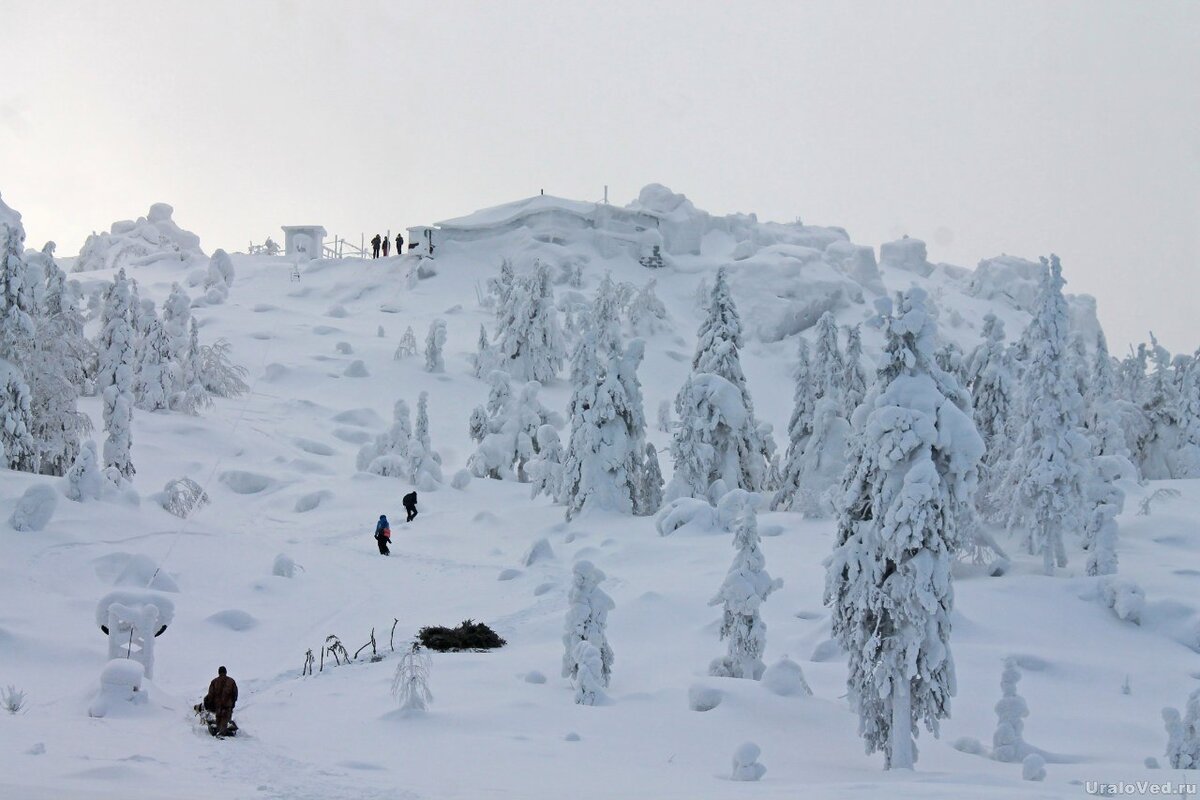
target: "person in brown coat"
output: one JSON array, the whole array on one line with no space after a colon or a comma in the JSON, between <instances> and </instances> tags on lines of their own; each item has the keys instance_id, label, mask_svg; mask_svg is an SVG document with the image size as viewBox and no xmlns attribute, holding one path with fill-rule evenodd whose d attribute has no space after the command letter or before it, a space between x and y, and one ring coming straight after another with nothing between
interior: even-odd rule
<instances>
[{"instance_id":1,"label":"person in brown coat","mask_svg":"<svg viewBox=\"0 0 1200 800\"><path fill-rule=\"evenodd\" d=\"M232 713L238 698L238 690L236 682L227 675L226 666L220 666L218 670L218 676L210 682L207 700L210 700L212 709L216 717L217 737L225 736L232 717Z\"/></svg>"}]
</instances>

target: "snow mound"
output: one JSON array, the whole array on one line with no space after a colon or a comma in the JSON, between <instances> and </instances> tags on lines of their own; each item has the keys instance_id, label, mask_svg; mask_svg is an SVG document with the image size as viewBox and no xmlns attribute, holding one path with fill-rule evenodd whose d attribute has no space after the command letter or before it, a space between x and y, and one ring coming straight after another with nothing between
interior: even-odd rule
<instances>
[{"instance_id":1,"label":"snow mound","mask_svg":"<svg viewBox=\"0 0 1200 800\"><path fill-rule=\"evenodd\" d=\"M218 626L234 631L240 632L249 630L257 626L258 620L247 612L237 609L231 609L216 613L206 618L206 621Z\"/></svg>"},{"instance_id":2,"label":"snow mound","mask_svg":"<svg viewBox=\"0 0 1200 800\"><path fill-rule=\"evenodd\" d=\"M275 362L266 365L264 369L263 379L268 382L274 383L282 380L292 373L291 369L283 365Z\"/></svg>"},{"instance_id":3,"label":"snow mound","mask_svg":"<svg viewBox=\"0 0 1200 800\"><path fill-rule=\"evenodd\" d=\"M305 513L315 509L334 496L332 492L328 490L321 490L305 494L298 498L295 503L294 511L298 513Z\"/></svg>"},{"instance_id":4,"label":"snow mound","mask_svg":"<svg viewBox=\"0 0 1200 800\"><path fill-rule=\"evenodd\" d=\"M524 555L521 562L524 566L529 567L539 562L553 560L554 554L549 542L545 537L543 537L534 542L529 548Z\"/></svg>"},{"instance_id":5,"label":"snow mound","mask_svg":"<svg viewBox=\"0 0 1200 800\"><path fill-rule=\"evenodd\" d=\"M774 694L781 696L811 696L813 693L807 682L799 665L785 656L777 662L768 667L764 672L761 679L762 686Z\"/></svg>"},{"instance_id":6,"label":"snow mound","mask_svg":"<svg viewBox=\"0 0 1200 800\"><path fill-rule=\"evenodd\" d=\"M57 492L48 484L36 484L29 487L19 499L9 520L10 526L17 531L42 531L53 516L57 503Z\"/></svg>"},{"instance_id":7,"label":"snow mound","mask_svg":"<svg viewBox=\"0 0 1200 800\"><path fill-rule=\"evenodd\" d=\"M546 678L544 674L536 670L532 670L524 674L523 679L526 683L535 684L542 684L546 683Z\"/></svg>"},{"instance_id":8,"label":"snow mound","mask_svg":"<svg viewBox=\"0 0 1200 800\"><path fill-rule=\"evenodd\" d=\"M733 767L731 778L736 781L758 781L766 771L766 767L757 761L762 751L755 743L747 742L739 746L732 757Z\"/></svg>"},{"instance_id":9,"label":"snow mound","mask_svg":"<svg viewBox=\"0 0 1200 800\"><path fill-rule=\"evenodd\" d=\"M688 705L691 710L699 712L705 712L715 708L723 701L724 694L718 689L697 684L688 689Z\"/></svg>"},{"instance_id":10,"label":"snow mound","mask_svg":"<svg viewBox=\"0 0 1200 800\"><path fill-rule=\"evenodd\" d=\"M289 578L293 578L296 570L297 564L290 556L281 553L276 556L273 563L272 570L272 574L279 577Z\"/></svg>"},{"instance_id":11,"label":"snow mound","mask_svg":"<svg viewBox=\"0 0 1200 800\"><path fill-rule=\"evenodd\" d=\"M338 414L333 417L334 422L361 427L381 427L385 424L380 416L373 410L369 408L359 408L345 411Z\"/></svg>"},{"instance_id":12,"label":"snow mound","mask_svg":"<svg viewBox=\"0 0 1200 800\"><path fill-rule=\"evenodd\" d=\"M168 481L158 499L160 504L166 511L180 518L187 518L197 509L206 505L209 501L208 495L198 483L188 476Z\"/></svg>"},{"instance_id":13,"label":"snow mound","mask_svg":"<svg viewBox=\"0 0 1200 800\"><path fill-rule=\"evenodd\" d=\"M522 574L521 570L510 568L506 568L499 573L497 577L497 581L508 581L518 577Z\"/></svg>"},{"instance_id":14,"label":"snow mound","mask_svg":"<svg viewBox=\"0 0 1200 800\"><path fill-rule=\"evenodd\" d=\"M113 223L109 232L93 234L86 240L72 269L73 273L136 267L161 261L176 262L186 265L193 260L206 258L197 235L181 228L173 221L173 207L164 203L154 203L146 216L133 221L120 221Z\"/></svg>"},{"instance_id":15,"label":"snow mound","mask_svg":"<svg viewBox=\"0 0 1200 800\"><path fill-rule=\"evenodd\" d=\"M220 473L218 480L235 493L244 495L261 493L275 485L277 481L267 476L253 472L237 470L231 470Z\"/></svg>"},{"instance_id":16,"label":"snow mound","mask_svg":"<svg viewBox=\"0 0 1200 800\"><path fill-rule=\"evenodd\" d=\"M330 456L334 455L336 451L331 447L323 443L308 439L302 438L293 440L296 447L310 454L322 456Z\"/></svg>"},{"instance_id":17,"label":"snow mound","mask_svg":"<svg viewBox=\"0 0 1200 800\"><path fill-rule=\"evenodd\" d=\"M145 555L122 552L117 552L96 559L94 568L96 576L114 586L126 586L163 592L178 593L180 589L174 578L165 572L160 571L157 562Z\"/></svg>"},{"instance_id":18,"label":"snow mound","mask_svg":"<svg viewBox=\"0 0 1200 800\"><path fill-rule=\"evenodd\" d=\"M717 511L705 501L694 498L678 498L665 505L655 516L655 524L660 536L666 536L682 530L686 533L710 533L718 527Z\"/></svg>"},{"instance_id":19,"label":"snow mound","mask_svg":"<svg viewBox=\"0 0 1200 800\"><path fill-rule=\"evenodd\" d=\"M344 370L343 375L349 377L362 378L369 377L370 373L362 360L355 360Z\"/></svg>"},{"instance_id":20,"label":"snow mound","mask_svg":"<svg viewBox=\"0 0 1200 800\"><path fill-rule=\"evenodd\" d=\"M145 677L145 671L142 663L129 659L113 659L106 664L100 675L100 687L88 710L89 717L102 718L120 709L126 704L141 705L147 702L148 697L142 690L142 684Z\"/></svg>"}]
</instances>

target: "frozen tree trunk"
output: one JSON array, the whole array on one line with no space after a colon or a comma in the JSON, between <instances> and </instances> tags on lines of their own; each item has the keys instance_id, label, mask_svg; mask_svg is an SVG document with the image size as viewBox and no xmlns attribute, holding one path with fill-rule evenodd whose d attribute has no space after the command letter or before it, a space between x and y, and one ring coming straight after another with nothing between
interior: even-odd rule
<instances>
[{"instance_id":1,"label":"frozen tree trunk","mask_svg":"<svg viewBox=\"0 0 1200 800\"><path fill-rule=\"evenodd\" d=\"M915 745L912 734L913 723L911 702L910 681L906 676L892 684L892 714L890 735L891 739L891 769L913 769L915 762Z\"/></svg>"}]
</instances>

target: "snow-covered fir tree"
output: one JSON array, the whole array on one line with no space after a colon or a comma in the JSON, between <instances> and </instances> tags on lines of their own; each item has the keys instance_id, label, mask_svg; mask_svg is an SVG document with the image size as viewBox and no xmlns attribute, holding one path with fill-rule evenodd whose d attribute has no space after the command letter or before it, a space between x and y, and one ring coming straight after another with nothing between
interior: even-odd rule
<instances>
[{"instance_id":1,"label":"snow-covered fir tree","mask_svg":"<svg viewBox=\"0 0 1200 800\"><path fill-rule=\"evenodd\" d=\"M911 768L916 760L915 734L920 721L935 734L955 691L954 670L949 644L953 597L951 567L972 517L971 506L983 444L971 419L969 395L934 362L935 326L925 306L925 291L915 287L899 299L898 307L883 316L887 343L876 380L854 417L854 436L841 486L836 547L827 564L825 602L833 609L832 632L849 656L848 693L868 752L883 751L887 768Z\"/></svg>"},{"instance_id":2,"label":"snow-covered fir tree","mask_svg":"<svg viewBox=\"0 0 1200 800\"><path fill-rule=\"evenodd\" d=\"M867 388L866 375L862 366L862 352L861 325L847 326L847 345L843 360L843 372L841 380L842 401L841 416L847 420L851 418L855 409L865 396Z\"/></svg>"},{"instance_id":3,"label":"snow-covered fir tree","mask_svg":"<svg viewBox=\"0 0 1200 800\"><path fill-rule=\"evenodd\" d=\"M665 307L655 292L656 280L651 279L633 294L629 301L625 306L625 317L634 336L644 337L653 335L664 327L668 318Z\"/></svg>"},{"instance_id":4,"label":"snow-covered fir tree","mask_svg":"<svg viewBox=\"0 0 1200 800\"><path fill-rule=\"evenodd\" d=\"M1079 424L1082 400L1077 391L1066 354L1069 321L1062 289L1064 283L1058 258L1052 255L1050 261L1043 260L1045 270L1033 318L1023 338L1028 344L1029 360L1021 389L1020 426L1002 488L1001 507L1006 508L1009 530L1023 529L1029 552L1042 555L1045 574L1052 574L1056 564L1063 568L1067 560L1063 537L1065 531L1079 531L1084 527L1085 488L1088 478L1090 445Z\"/></svg>"},{"instance_id":5,"label":"snow-covered fir tree","mask_svg":"<svg viewBox=\"0 0 1200 800\"><path fill-rule=\"evenodd\" d=\"M816 403L813 415L813 431L806 441L799 463L794 488L788 507L792 510L802 512L807 518L816 519L827 517L835 510L828 496L837 483L846 464L845 452L851 435L851 426L843 416L836 395L819 398ZM784 479L790 491L792 485L788 479Z\"/></svg>"},{"instance_id":6,"label":"snow-covered fir tree","mask_svg":"<svg viewBox=\"0 0 1200 800\"><path fill-rule=\"evenodd\" d=\"M212 254L203 285L205 291L204 300L210 304L219 304L224 302L227 298L234 279L234 269L231 257L222 249L217 249Z\"/></svg>"},{"instance_id":7,"label":"snow-covered fir tree","mask_svg":"<svg viewBox=\"0 0 1200 800\"><path fill-rule=\"evenodd\" d=\"M671 400L663 399L658 406L657 423L657 429L661 432L670 433L672 429L671 404Z\"/></svg>"},{"instance_id":8,"label":"snow-covered fir tree","mask_svg":"<svg viewBox=\"0 0 1200 800\"><path fill-rule=\"evenodd\" d=\"M64 493L69 500L79 502L100 499L106 479L100 466L95 441L88 440L83 442L72 464L64 475Z\"/></svg>"},{"instance_id":9,"label":"snow-covered fir tree","mask_svg":"<svg viewBox=\"0 0 1200 800\"><path fill-rule=\"evenodd\" d=\"M473 373L476 378L484 378L498 368L496 351L492 348L486 328L481 322L479 338L477 344L477 351L473 359Z\"/></svg>"},{"instance_id":10,"label":"snow-covered fir tree","mask_svg":"<svg viewBox=\"0 0 1200 800\"><path fill-rule=\"evenodd\" d=\"M1152 371L1144 384L1140 405L1148 427L1137 443L1138 465L1144 478L1151 480L1177 478L1180 471L1177 459L1183 440L1183 405L1172 364L1171 355L1152 334L1149 350Z\"/></svg>"},{"instance_id":11,"label":"snow-covered fir tree","mask_svg":"<svg viewBox=\"0 0 1200 800\"><path fill-rule=\"evenodd\" d=\"M159 319L151 317L148 322L147 331L143 339L142 356L135 383L135 401L137 407L149 411L169 408L173 391L181 382L176 373L178 367L170 360L170 343Z\"/></svg>"},{"instance_id":12,"label":"snow-covered fir tree","mask_svg":"<svg viewBox=\"0 0 1200 800\"><path fill-rule=\"evenodd\" d=\"M546 424L539 427L536 434L537 454L528 464L527 471L532 485L531 498L535 498L541 494L545 494L556 502L560 502L564 454L560 438L554 426Z\"/></svg>"},{"instance_id":13,"label":"snow-covered fir tree","mask_svg":"<svg viewBox=\"0 0 1200 800\"><path fill-rule=\"evenodd\" d=\"M1183 717L1175 708L1164 708L1162 714L1168 734L1168 743L1166 754L1169 766L1173 769L1200 769L1200 687L1190 693Z\"/></svg>"},{"instance_id":14,"label":"snow-covered fir tree","mask_svg":"<svg viewBox=\"0 0 1200 800\"><path fill-rule=\"evenodd\" d=\"M565 355L565 346L554 302L552 283L549 266L540 262L532 273L521 276L509 292L498 323L497 365L521 381L535 380L544 383L554 380L562 366Z\"/></svg>"},{"instance_id":15,"label":"snow-covered fir tree","mask_svg":"<svg viewBox=\"0 0 1200 800\"><path fill-rule=\"evenodd\" d=\"M830 397L841 406L841 396L844 389L843 379L846 373L844 359L839 346L838 328L832 312L826 311L819 319L816 326L816 337L811 360L812 383L814 392L813 402L824 397Z\"/></svg>"},{"instance_id":16,"label":"snow-covered fir tree","mask_svg":"<svg viewBox=\"0 0 1200 800\"><path fill-rule=\"evenodd\" d=\"M393 421L388 430L376 436L375 440L364 445L357 454L356 465L358 470L388 477L409 479L411 474L409 461L413 438L409 407L405 400L399 398L393 406Z\"/></svg>"},{"instance_id":17,"label":"snow-covered fir tree","mask_svg":"<svg viewBox=\"0 0 1200 800\"><path fill-rule=\"evenodd\" d=\"M183 349L178 355L177 366L173 373L177 380L179 389L171 399L171 408L195 415L202 409L212 405L212 398L202 379L203 367L203 356L198 334L198 327L196 321L192 319L189 326L188 337ZM164 322L163 329L166 334L166 326ZM171 342L169 334L166 339Z\"/></svg>"},{"instance_id":18,"label":"snow-covered fir tree","mask_svg":"<svg viewBox=\"0 0 1200 800\"><path fill-rule=\"evenodd\" d=\"M1200 349L1192 358L1185 372L1181 389L1182 405L1184 455L1181 460L1185 466L1185 473L1180 477L1193 478L1200 477Z\"/></svg>"},{"instance_id":19,"label":"snow-covered fir tree","mask_svg":"<svg viewBox=\"0 0 1200 800\"><path fill-rule=\"evenodd\" d=\"M427 335L425 349L425 371L433 373L441 373L445 371L445 365L443 351L447 336L447 330L445 321L437 318L431 324Z\"/></svg>"},{"instance_id":20,"label":"snow-covered fir tree","mask_svg":"<svg viewBox=\"0 0 1200 800\"><path fill-rule=\"evenodd\" d=\"M716 676L759 680L765 668L763 659L766 643L766 627L760 616L760 607L769 595L783 584L781 579L772 579L766 570L758 529L756 512L751 504L746 504L734 527L733 545L737 552L725 579L716 595L709 602L710 606L723 606L723 619L720 631L721 640L727 641L727 654L711 662L709 674Z\"/></svg>"},{"instance_id":21,"label":"snow-covered fir tree","mask_svg":"<svg viewBox=\"0 0 1200 800\"><path fill-rule=\"evenodd\" d=\"M979 508L987 518L997 519L1004 508L994 495L1002 484L1009 449L1009 434L1010 414L1015 398L1016 387L1010 349L1004 343L1004 322L991 313L985 315L982 331L983 342L977 346L967 361L966 369L968 384L972 395L974 420L986 447L981 473L981 488L978 499Z\"/></svg>"},{"instance_id":22,"label":"snow-covered fir tree","mask_svg":"<svg viewBox=\"0 0 1200 800\"><path fill-rule=\"evenodd\" d=\"M170 344L172 359L183 368L183 360L188 348L191 321L191 302L187 292L176 282L163 306L161 318L163 327ZM186 390L187 386L179 386L180 390Z\"/></svg>"},{"instance_id":23,"label":"snow-covered fir tree","mask_svg":"<svg viewBox=\"0 0 1200 800\"><path fill-rule=\"evenodd\" d=\"M483 414L478 448L468 459L468 468L477 477L526 482L531 479L526 466L539 455L538 431L543 426L562 427L561 416L549 410L539 401L541 385L535 381L524 383L516 393L511 391L507 374L497 370L489 378L491 389L487 410L479 409ZM476 436L477 414L472 415L472 438Z\"/></svg>"},{"instance_id":24,"label":"snow-covered fir tree","mask_svg":"<svg viewBox=\"0 0 1200 800\"><path fill-rule=\"evenodd\" d=\"M743 343L741 322L728 283L726 271L723 267L718 272L710 294L706 317L698 331L698 340L689 379L676 398L677 419L672 454L676 461L675 475L667 491L667 500L690 496L705 496L713 481L720 478L726 487L757 491L763 489L768 474L769 448L762 439L740 362L739 349ZM699 433L703 438L697 442L686 442L684 438Z\"/></svg>"},{"instance_id":25,"label":"snow-covered fir tree","mask_svg":"<svg viewBox=\"0 0 1200 800\"><path fill-rule=\"evenodd\" d=\"M574 565L571 585L568 595L568 604L563 641L565 649L562 666L562 677L574 680L581 666L577 659L579 642L587 642L599 651L601 656L600 685L608 687L614 658L606 637L607 614L615 607L611 597L599 587L606 576L588 560L581 560Z\"/></svg>"},{"instance_id":26,"label":"snow-covered fir tree","mask_svg":"<svg viewBox=\"0 0 1200 800\"><path fill-rule=\"evenodd\" d=\"M664 482L656 449L652 443L647 443L645 447L645 455L640 494L643 515L654 515L663 505L663 490Z\"/></svg>"},{"instance_id":27,"label":"snow-covered fir tree","mask_svg":"<svg viewBox=\"0 0 1200 800\"><path fill-rule=\"evenodd\" d=\"M772 499L772 510L790 510L797 501L805 446L812 433L815 404L815 391L807 341L801 335L798 339L798 362L794 372L793 408L788 427L788 440L779 488L775 492Z\"/></svg>"},{"instance_id":28,"label":"snow-covered fir tree","mask_svg":"<svg viewBox=\"0 0 1200 800\"><path fill-rule=\"evenodd\" d=\"M114 468L126 479L131 478L135 471L131 457L132 434L131 426L134 403L134 335L130 321L130 304L129 283L122 268L108 291L102 317L102 328L98 344L100 363L97 379L97 387L103 399L103 417L106 436L103 449L104 466Z\"/></svg>"},{"instance_id":29,"label":"snow-covered fir tree","mask_svg":"<svg viewBox=\"0 0 1200 800\"><path fill-rule=\"evenodd\" d=\"M1089 472L1090 480L1087 487L1083 537L1087 552L1086 573L1091 576L1116 574L1118 570L1118 558L1117 551L1118 529L1116 518L1124 509L1125 494L1117 484L1122 468L1133 468L1126 457L1111 455L1099 455L1093 457Z\"/></svg>"},{"instance_id":30,"label":"snow-covered fir tree","mask_svg":"<svg viewBox=\"0 0 1200 800\"><path fill-rule=\"evenodd\" d=\"M432 490L438 484L442 483L441 457L432 447L429 426L428 403L428 392L422 391L418 397L417 412L415 428L409 451L409 466L410 480L419 488L426 491Z\"/></svg>"},{"instance_id":31,"label":"snow-covered fir tree","mask_svg":"<svg viewBox=\"0 0 1200 800\"><path fill-rule=\"evenodd\" d=\"M5 463L12 470L35 471L37 467L37 448L32 436L33 423L31 392L23 367L33 346L35 331L33 315L34 297L22 251L25 233L18 214L0 202L0 445Z\"/></svg>"},{"instance_id":32,"label":"snow-covered fir tree","mask_svg":"<svg viewBox=\"0 0 1200 800\"><path fill-rule=\"evenodd\" d=\"M411 326L408 326L401 338L394 354L394 360L400 360L415 355L417 351L417 343L415 335Z\"/></svg>"},{"instance_id":33,"label":"snow-covered fir tree","mask_svg":"<svg viewBox=\"0 0 1200 800\"><path fill-rule=\"evenodd\" d=\"M510 296L514 289L516 282L515 271L512 262L508 259L503 259L499 269L499 276L488 280L488 289L493 298L494 309L498 321L506 314L509 306Z\"/></svg>"},{"instance_id":34,"label":"snow-covered fir tree","mask_svg":"<svg viewBox=\"0 0 1200 800\"><path fill-rule=\"evenodd\" d=\"M626 350L620 346L615 287L607 275L601 283L590 317L584 324L572 357L571 376L573 392L569 407L571 430L564 462L562 496L568 521L585 510L596 509L631 514L638 508L641 451L645 425L640 388L635 375L645 349L641 340L634 340Z\"/></svg>"},{"instance_id":35,"label":"snow-covered fir tree","mask_svg":"<svg viewBox=\"0 0 1200 800\"><path fill-rule=\"evenodd\" d=\"M575 645L575 649L571 656L575 669L572 679L575 688L574 703L582 705L597 705L606 698L604 690L608 682L605 671L604 654L588 640L581 640Z\"/></svg>"}]
</instances>

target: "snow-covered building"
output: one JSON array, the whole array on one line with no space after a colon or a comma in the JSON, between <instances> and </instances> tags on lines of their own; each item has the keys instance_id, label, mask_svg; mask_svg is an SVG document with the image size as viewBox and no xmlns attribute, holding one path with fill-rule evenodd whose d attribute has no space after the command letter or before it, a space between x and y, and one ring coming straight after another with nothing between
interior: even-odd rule
<instances>
[{"instance_id":1,"label":"snow-covered building","mask_svg":"<svg viewBox=\"0 0 1200 800\"><path fill-rule=\"evenodd\" d=\"M603 203L571 200L550 195L538 195L433 224L408 228L408 240L415 245L413 251L422 255L435 255L438 247L454 242L471 242L524 228L529 229L538 241L565 246L570 241L590 240L603 255L615 255L623 250L637 259L657 245L662 246L658 215L648 211L628 209Z\"/></svg>"},{"instance_id":2,"label":"snow-covered building","mask_svg":"<svg viewBox=\"0 0 1200 800\"><path fill-rule=\"evenodd\" d=\"M301 225L299 226L282 226L285 236L285 255L292 256L298 256L302 259L320 258L323 252L324 240L327 233L323 226L315 225Z\"/></svg>"}]
</instances>

